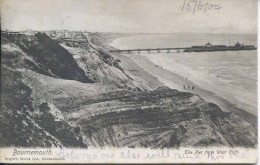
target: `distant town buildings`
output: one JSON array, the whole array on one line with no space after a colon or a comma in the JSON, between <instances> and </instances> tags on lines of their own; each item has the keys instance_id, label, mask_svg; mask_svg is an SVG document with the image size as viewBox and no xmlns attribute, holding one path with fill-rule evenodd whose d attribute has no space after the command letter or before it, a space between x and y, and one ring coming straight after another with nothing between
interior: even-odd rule
<instances>
[{"instance_id":1,"label":"distant town buildings","mask_svg":"<svg viewBox=\"0 0 260 165\"><path fill-rule=\"evenodd\" d=\"M44 31L46 34L53 38L82 38L82 32L80 31L76 31L60 30L53 30L51 31Z\"/></svg>"},{"instance_id":2,"label":"distant town buildings","mask_svg":"<svg viewBox=\"0 0 260 165\"><path fill-rule=\"evenodd\" d=\"M39 32L43 32L50 36L50 37L55 38L62 38L64 39L69 38L67 39L73 38L78 39L82 39L82 32L80 31L75 31L61 30L57 30L41 31L35 31L31 30L21 31L13 31L5 30L1 30L1 34L16 35L34 35Z\"/></svg>"}]
</instances>

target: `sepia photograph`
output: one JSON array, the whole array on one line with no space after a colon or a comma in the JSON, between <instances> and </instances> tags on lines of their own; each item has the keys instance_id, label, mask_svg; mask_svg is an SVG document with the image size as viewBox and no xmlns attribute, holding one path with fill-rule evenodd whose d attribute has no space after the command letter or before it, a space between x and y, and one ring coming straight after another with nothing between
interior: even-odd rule
<instances>
[{"instance_id":1,"label":"sepia photograph","mask_svg":"<svg viewBox=\"0 0 260 165\"><path fill-rule=\"evenodd\" d=\"M1 86L0 131L0 163L7 163L256 163L258 148L258 95L257 28L257 0L84 0L0 0L1 18Z\"/></svg>"}]
</instances>

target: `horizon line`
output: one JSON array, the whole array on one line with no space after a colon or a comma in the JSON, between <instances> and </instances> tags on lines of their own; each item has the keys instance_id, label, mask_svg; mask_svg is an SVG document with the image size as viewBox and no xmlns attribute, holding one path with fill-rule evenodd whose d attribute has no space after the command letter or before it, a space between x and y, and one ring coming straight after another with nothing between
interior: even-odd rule
<instances>
[{"instance_id":1,"label":"horizon line","mask_svg":"<svg viewBox=\"0 0 260 165\"><path fill-rule=\"evenodd\" d=\"M119 33L128 34L232 34L236 35L243 34L256 34L257 36L258 32L248 33L225 33L227 32L221 33L216 32L214 33L207 33L209 32L205 33L199 32L198 33L194 32L119 32L103 31L97 31L93 32L85 30L77 30L61 29L57 29L53 30L55 29L49 30L51 29L45 30L34 30L30 29L22 30L14 30L4 29L6 30L1 29L1 31L19 32L28 31L40 31L38 32L43 31L68 31L81 32L98 33L116 33L121 34Z\"/></svg>"}]
</instances>

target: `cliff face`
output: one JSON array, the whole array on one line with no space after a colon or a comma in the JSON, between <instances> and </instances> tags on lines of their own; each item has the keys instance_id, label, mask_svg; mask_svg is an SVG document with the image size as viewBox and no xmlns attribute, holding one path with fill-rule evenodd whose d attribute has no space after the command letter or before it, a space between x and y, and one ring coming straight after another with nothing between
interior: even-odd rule
<instances>
[{"instance_id":1,"label":"cliff face","mask_svg":"<svg viewBox=\"0 0 260 165\"><path fill-rule=\"evenodd\" d=\"M78 146L87 147L83 143L80 135L77 130L79 128L71 126L66 121L62 120L56 120L57 113L50 113L51 109L49 105L40 98L39 103L41 104L38 106L34 104L35 100L31 95L33 90L26 84L22 82L22 73L18 71L13 70L3 65L2 64L1 71L2 72L1 79L1 104L0 123L1 127L0 138L0 145L3 146L30 147L44 147L71 146ZM60 114L58 118L62 118L62 114Z\"/></svg>"},{"instance_id":2,"label":"cliff face","mask_svg":"<svg viewBox=\"0 0 260 165\"><path fill-rule=\"evenodd\" d=\"M137 94L117 94L118 97L113 97L114 93L108 94L97 103L89 104L96 110L101 113L90 117L85 117L77 118L78 122L89 145L100 146L104 146L108 145L120 147L126 146L131 147L146 147L157 148L168 147L213 146L218 146L222 145L229 146L239 146L254 147L256 140L256 129L247 122L236 115L222 111L217 105L211 103L207 103L198 96L188 93L184 93L169 89L165 88L149 92L141 92ZM83 113L88 116L88 112Z\"/></svg>"},{"instance_id":3,"label":"cliff face","mask_svg":"<svg viewBox=\"0 0 260 165\"><path fill-rule=\"evenodd\" d=\"M87 33L82 35L86 42L80 42L76 43L67 40L59 39L59 44L71 53L74 59L82 70L84 70L86 75L92 80L97 83L99 83L105 86L113 86L119 89L127 90L132 91L144 90L148 89L144 81L137 79L133 80L133 76L124 70L121 66L121 61L112 57L102 46L93 44L90 40Z\"/></svg>"},{"instance_id":4,"label":"cliff face","mask_svg":"<svg viewBox=\"0 0 260 165\"><path fill-rule=\"evenodd\" d=\"M24 62L22 62L22 66L35 71L42 74L49 76L72 80L89 83L94 82L86 76L84 72L77 64L73 59L70 53L65 49L59 45L59 43L53 40L48 36L44 33L38 33L34 36L20 35L3 35L3 42L10 42L10 44L15 44L14 47L16 47L17 51L11 51L9 55L17 56L17 58L22 58L22 53L28 58L24 58ZM9 45L8 49L11 46Z\"/></svg>"},{"instance_id":5,"label":"cliff face","mask_svg":"<svg viewBox=\"0 0 260 165\"><path fill-rule=\"evenodd\" d=\"M190 93L186 93L164 87L148 91L143 81L133 78L124 72L124 68L120 67L120 62L113 58L105 51L88 42L74 44L63 40L54 40L43 33L33 36L2 36L1 55L2 60L1 71L1 104L0 123L1 127L0 138L0 146L41 147L59 146L72 147L104 146L125 147L147 147L154 148L171 147L175 148L187 146L217 146L221 145L230 146L255 147L257 143L257 128L236 113L224 112L215 104L206 102L198 96Z\"/></svg>"},{"instance_id":6,"label":"cliff face","mask_svg":"<svg viewBox=\"0 0 260 165\"><path fill-rule=\"evenodd\" d=\"M62 77L65 79L73 79L85 82L92 82L77 65L76 63L68 52L47 36L43 34L38 34L34 36L14 36L10 35L6 36L2 36L1 41L1 107L0 120L1 129L0 136L1 146L9 146L34 147L39 146L43 147L58 146L76 146L87 147L82 141L81 136L79 132L79 128L71 125L67 122L57 108L53 104L45 102L45 98L40 96L36 98L32 95L42 90L41 88L34 89L29 84L34 82L31 78L30 83L25 83L24 80L25 76L23 72L32 70L36 74L49 77ZM72 64L66 65L66 60ZM66 71L71 70L69 75ZM39 80L39 76L35 79Z\"/></svg>"}]
</instances>

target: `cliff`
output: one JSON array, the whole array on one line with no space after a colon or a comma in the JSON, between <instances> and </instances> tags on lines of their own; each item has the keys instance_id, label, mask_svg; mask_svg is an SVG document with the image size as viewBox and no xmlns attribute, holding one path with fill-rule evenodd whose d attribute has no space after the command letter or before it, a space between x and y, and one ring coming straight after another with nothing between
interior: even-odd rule
<instances>
[{"instance_id":1,"label":"cliff","mask_svg":"<svg viewBox=\"0 0 260 165\"><path fill-rule=\"evenodd\" d=\"M165 87L160 87L154 90L143 80L125 71L120 62L100 47L92 43L86 37L86 42L74 44L64 40L55 40L44 34L39 33L33 36L2 36L1 41L2 64L1 69L1 104L0 123L1 127L0 138L0 146L35 147L48 147L55 146L76 147L101 146L128 147L143 147L156 148L171 147L176 148L180 147L217 146L255 147L257 143L257 128L244 117L232 112L225 112L215 104L206 102L198 96L190 93L181 92Z\"/></svg>"}]
</instances>

